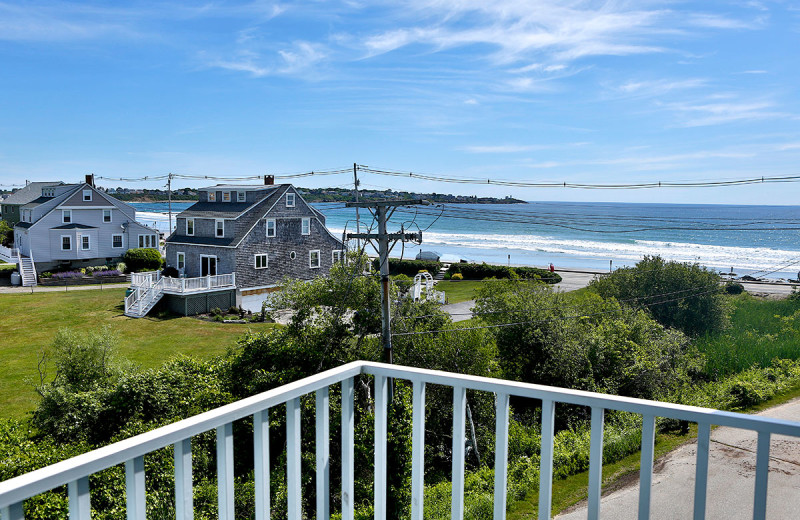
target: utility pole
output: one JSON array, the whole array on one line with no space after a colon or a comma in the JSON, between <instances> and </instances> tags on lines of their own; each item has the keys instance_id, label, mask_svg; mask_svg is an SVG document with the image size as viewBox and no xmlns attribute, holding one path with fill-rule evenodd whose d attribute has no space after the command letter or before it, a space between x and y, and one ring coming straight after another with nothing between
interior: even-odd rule
<instances>
[{"instance_id":1,"label":"utility pole","mask_svg":"<svg viewBox=\"0 0 800 520\"><path fill-rule=\"evenodd\" d=\"M172 218L171 195L171 181L173 177L173 173L168 173L168 181L167 185L168 193L168 201L169 223L169 227L167 235L168 236L173 232L172 223Z\"/></svg>"},{"instance_id":2,"label":"utility pole","mask_svg":"<svg viewBox=\"0 0 800 520\"><path fill-rule=\"evenodd\" d=\"M354 186L354 196L356 204L360 203L359 202L359 182L357 176L357 164L355 163L353 164ZM357 233L360 233L360 224L359 207L360 206L356 205L356 221ZM360 250L360 244L358 239L356 245L356 250Z\"/></svg>"},{"instance_id":3,"label":"utility pole","mask_svg":"<svg viewBox=\"0 0 800 520\"><path fill-rule=\"evenodd\" d=\"M413 205L426 205L430 203L423 200L400 200L398 201L371 201L346 203L346 207L366 207L378 222L378 233L359 233L347 234L347 239L362 239L370 243L379 252L379 262L381 281L381 304L383 356L385 362L393 363L391 333L390 292L389 281L389 267L388 260L389 254L394 246L399 241L412 241L422 243L422 232L407 233L402 230L398 233L387 233L387 222L391 217L397 207ZM372 243L373 239L377 242L377 246Z\"/></svg>"}]
</instances>

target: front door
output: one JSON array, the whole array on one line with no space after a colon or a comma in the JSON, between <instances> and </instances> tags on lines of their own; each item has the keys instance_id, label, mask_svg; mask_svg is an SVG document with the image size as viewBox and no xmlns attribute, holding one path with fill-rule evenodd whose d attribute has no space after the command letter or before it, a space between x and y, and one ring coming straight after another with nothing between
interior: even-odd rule
<instances>
[{"instance_id":1,"label":"front door","mask_svg":"<svg viewBox=\"0 0 800 520\"><path fill-rule=\"evenodd\" d=\"M201 276L213 276L217 274L217 258L214 256L201 256Z\"/></svg>"}]
</instances>

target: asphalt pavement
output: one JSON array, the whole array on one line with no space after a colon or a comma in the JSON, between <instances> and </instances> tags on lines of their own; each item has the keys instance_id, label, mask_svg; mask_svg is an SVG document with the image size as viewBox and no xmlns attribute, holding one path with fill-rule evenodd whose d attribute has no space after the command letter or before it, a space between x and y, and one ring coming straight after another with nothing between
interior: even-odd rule
<instances>
[{"instance_id":1,"label":"asphalt pavement","mask_svg":"<svg viewBox=\"0 0 800 520\"><path fill-rule=\"evenodd\" d=\"M721 427L712 431L709 458L706 519L751 519L753 512L757 433L750 431ZM684 445L656 461L653 478L651 502L651 518L656 520L693 518L696 450L696 441ZM800 439L774 435L771 440L768 484L767 519L789 519L800 518ZM639 483L637 478L629 485L604 496L601 501L601 518L618 520L637 519ZM761 412L757 415L796 421L800 419L800 398ZM586 506L584 502L566 513L558 516L558 520L582 520L588 517Z\"/></svg>"}]
</instances>

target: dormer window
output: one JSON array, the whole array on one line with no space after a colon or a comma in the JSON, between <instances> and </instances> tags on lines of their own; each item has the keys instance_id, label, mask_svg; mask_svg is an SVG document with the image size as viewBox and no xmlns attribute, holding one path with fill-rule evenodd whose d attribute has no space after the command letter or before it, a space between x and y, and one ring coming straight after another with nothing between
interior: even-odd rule
<instances>
[{"instance_id":1,"label":"dormer window","mask_svg":"<svg viewBox=\"0 0 800 520\"><path fill-rule=\"evenodd\" d=\"M42 196L45 197L54 197L55 195L55 189L53 188L43 188L42 192Z\"/></svg>"},{"instance_id":2,"label":"dormer window","mask_svg":"<svg viewBox=\"0 0 800 520\"><path fill-rule=\"evenodd\" d=\"M208 193L208 201L211 202L215 202L216 200L216 192L211 191L209 192Z\"/></svg>"},{"instance_id":3,"label":"dormer window","mask_svg":"<svg viewBox=\"0 0 800 520\"><path fill-rule=\"evenodd\" d=\"M295 194L293 193L287 193L286 196L286 207L295 207Z\"/></svg>"},{"instance_id":4,"label":"dormer window","mask_svg":"<svg viewBox=\"0 0 800 520\"><path fill-rule=\"evenodd\" d=\"M240 192L237 192L237 202L245 202L246 200L246 192L242 191L238 191Z\"/></svg>"},{"instance_id":5,"label":"dormer window","mask_svg":"<svg viewBox=\"0 0 800 520\"><path fill-rule=\"evenodd\" d=\"M231 193L229 192L223 192L222 195L222 201L225 202L231 202Z\"/></svg>"},{"instance_id":6,"label":"dormer window","mask_svg":"<svg viewBox=\"0 0 800 520\"><path fill-rule=\"evenodd\" d=\"M91 202L92 200L92 191L90 190L83 190L83 201L86 202Z\"/></svg>"}]
</instances>

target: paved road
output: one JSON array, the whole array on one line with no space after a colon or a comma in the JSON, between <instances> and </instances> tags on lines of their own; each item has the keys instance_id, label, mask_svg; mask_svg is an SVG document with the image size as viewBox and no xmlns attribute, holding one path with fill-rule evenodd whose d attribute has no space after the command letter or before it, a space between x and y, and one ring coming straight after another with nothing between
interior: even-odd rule
<instances>
[{"instance_id":1,"label":"paved road","mask_svg":"<svg viewBox=\"0 0 800 520\"><path fill-rule=\"evenodd\" d=\"M756 433L729 428L717 428L712 432L711 439L706 517L712 519L752 519L754 494ZM677 449L656 462L652 488L651 519L683 519L692 518L695 476L696 443L692 442ZM782 436L774 436L771 441L768 492L767 519L787 519L800 517L800 440ZM619 520L637 518L639 485L638 479L630 485L603 497L601 504L601 518ZM800 421L800 398L764 411L758 415ZM584 520L587 516L586 504L580 504L577 509L556 517L560 520Z\"/></svg>"}]
</instances>

